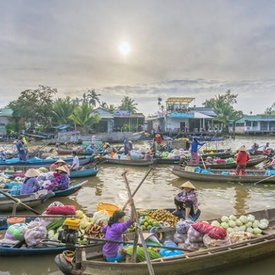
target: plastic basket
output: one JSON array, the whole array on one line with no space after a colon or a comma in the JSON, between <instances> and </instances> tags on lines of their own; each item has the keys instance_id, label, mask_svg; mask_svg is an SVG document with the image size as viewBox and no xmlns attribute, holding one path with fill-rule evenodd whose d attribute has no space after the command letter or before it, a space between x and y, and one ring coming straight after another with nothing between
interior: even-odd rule
<instances>
[{"instance_id":1,"label":"plastic basket","mask_svg":"<svg viewBox=\"0 0 275 275\"><path fill-rule=\"evenodd\" d=\"M109 203L99 202L97 205L97 211L104 210L106 210L109 214L111 217L115 211L120 210L120 208L116 205Z\"/></svg>"},{"instance_id":2,"label":"plastic basket","mask_svg":"<svg viewBox=\"0 0 275 275\"><path fill-rule=\"evenodd\" d=\"M11 225L18 223L24 223L25 221L25 217L11 217L7 219L7 223L8 227Z\"/></svg>"}]
</instances>

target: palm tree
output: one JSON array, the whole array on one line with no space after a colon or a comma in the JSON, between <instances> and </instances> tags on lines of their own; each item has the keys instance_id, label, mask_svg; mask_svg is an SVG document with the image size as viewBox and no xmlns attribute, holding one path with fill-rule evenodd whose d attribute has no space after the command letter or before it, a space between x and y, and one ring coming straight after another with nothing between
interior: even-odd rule
<instances>
[{"instance_id":1,"label":"palm tree","mask_svg":"<svg viewBox=\"0 0 275 275\"><path fill-rule=\"evenodd\" d=\"M161 107L161 105L162 99L163 98L159 97L158 97L157 101L158 99L158 105L160 109Z\"/></svg>"},{"instance_id":2,"label":"palm tree","mask_svg":"<svg viewBox=\"0 0 275 275\"><path fill-rule=\"evenodd\" d=\"M94 106L96 106L97 103L100 104L99 96L101 96L101 94L97 94L94 89L92 90L88 90L87 93L87 99L89 103L90 104Z\"/></svg>"},{"instance_id":3,"label":"palm tree","mask_svg":"<svg viewBox=\"0 0 275 275\"><path fill-rule=\"evenodd\" d=\"M124 96L124 97L121 102L121 105L119 107L120 110L126 110L130 112L131 113L136 113L137 109L137 107L136 107L138 104L134 102L134 100L127 96Z\"/></svg>"},{"instance_id":4,"label":"palm tree","mask_svg":"<svg viewBox=\"0 0 275 275\"><path fill-rule=\"evenodd\" d=\"M53 103L52 108L52 122L56 124L70 124L71 122L69 118L69 117L73 112L76 106L77 106L76 102L70 99L70 97L66 97L65 99L59 98Z\"/></svg>"},{"instance_id":5,"label":"palm tree","mask_svg":"<svg viewBox=\"0 0 275 275\"><path fill-rule=\"evenodd\" d=\"M70 120L74 121L74 122L77 126L81 127L84 134L87 134L89 129L91 128L93 124L97 123L101 120L100 116L96 113L94 115L90 115L93 109L92 105L91 107L88 102L83 102L81 106L77 106L73 112L69 117Z\"/></svg>"}]
</instances>

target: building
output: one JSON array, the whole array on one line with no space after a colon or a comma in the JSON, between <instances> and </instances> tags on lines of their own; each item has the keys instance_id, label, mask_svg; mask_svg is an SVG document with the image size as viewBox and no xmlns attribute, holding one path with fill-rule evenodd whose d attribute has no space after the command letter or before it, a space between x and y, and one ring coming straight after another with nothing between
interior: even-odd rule
<instances>
[{"instance_id":1,"label":"building","mask_svg":"<svg viewBox=\"0 0 275 275\"><path fill-rule=\"evenodd\" d=\"M236 121L235 122L235 130L234 128L234 123L231 123L229 129L230 133L235 131L235 134L254 135L266 135L275 134L275 115L247 115Z\"/></svg>"},{"instance_id":2,"label":"building","mask_svg":"<svg viewBox=\"0 0 275 275\"><path fill-rule=\"evenodd\" d=\"M7 135L6 127L9 122L10 124L10 121L12 117L13 111L11 109L7 108L2 108L4 109L0 109L0 136L4 136Z\"/></svg>"},{"instance_id":3,"label":"building","mask_svg":"<svg viewBox=\"0 0 275 275\"><path fill-rule=\"evenodd\" d=\"M147 120L147 130L157 132L168 132L172 134L175 134L183 132L210 132L215 130L214 123L214 119L217 115L213 112L211 108L197 107L191 104L195 99L191 97L171 97L166 100L166 107L154 117L149 117Z\"/></svg>"}]
</instances>

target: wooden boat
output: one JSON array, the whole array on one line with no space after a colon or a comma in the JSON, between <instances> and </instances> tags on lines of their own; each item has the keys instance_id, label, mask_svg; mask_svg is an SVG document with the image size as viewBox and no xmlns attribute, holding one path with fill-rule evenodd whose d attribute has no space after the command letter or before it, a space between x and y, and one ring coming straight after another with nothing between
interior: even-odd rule
<instances>
[{"instance_id":1,"label":"wooden boat","mask_svg":"<svg viewBox=\"0 0 275 275\"><path fill-rule=\"evenodd\" d=\"M19 159L13 160L0 161L0 167L4 168L15 167L29 168L34 167L48 167L57 161L60 158L39 159L41 158L33 158L26 161L20 161ZM96 155L90 155L92 156L88 156L79 158L79 161L80 165L85 165L89 163L93 160ZM70 158L66 158L62 159L68 164L71 165L73 161L73 158L71 157Z\"/></svg>"},{"instance_id":2,"label":"wooden boat","mask_svg":"<svg viewBox=\"0 0 275 275\"><path fill-rule=\"evenodd\" d=\"M155 162L155 160L151 160L137 159L132 159L128 160L124 159L115 159L104 157L102 157L102 163L107 164L125 165L128 166L149 166L154 164Z\"/></svg>"},{"instance_id":3,"label":"wooden boat","mask_svg":"<svg viewBox=\"0 0 275 275\"><path fill-rule=\"evenodd\" d=\"M70 178L76 178L87 177L96 176L99 170L97 167L91 167L93 168L83 169L72 171L70 173Z\"/></svg>"},{"instance_id":4,"label":"wooden boat","mask_svg":"<svg viewBox=\"0 0 275 275\"><path fill-rule=\"evenodd\" d=\"M171 170L174 175L187 179L196 181L213 182L217 182L222 183L226 182L247 183L270 183L275 184L275 176L267 175L265 170L246 170L247 174L245 175L235 175L235 170L229 170L215 169L203 170L197 167L188 166L184 167L176 166ZM201 170L199 171L196 172L196 170Z\"/></svg>"},{"instance_id":5,"label":"wooden boat","mask_svg":"<svg viewBox=\"0 0 275 275\"><path fill-rule=\"evenodd\" d=\"M62 252L67 249L72 248L61 243L57 241L46 240L42 242L37 246L33 246L29 247L25 246L25 241L19 241L13 244L15 245L10 244L0 245L0 253L1 257L18 256L27 256L42 255L53 254L57 255L57 254ZM14 216L17 217L24 218L27 223L37 218L44 219L50 222L52 220L61 217L65 217L56 215L54 216L45 216L41 215L39 216L35 216ZM0 239L2 239L7 229L8 223L7 219L11 216L0 216Z\"/></svg>"},{"instance_id":6,"label":"wooden boat","mask_svg":"<svg viewBox=\"0 0 275 275\"><path fill-rule=\"evenodd\" d=\"M60 197L68 196L73 194L80 190L88 181L87 180L73 185L70 185L68 189L62 190L57 190L53 192L53 196ZM5 189L12 189L13 186L17 186L22 184L18 183L6 183L5 185ZM13 196L20 199L21 196L27 196L25 195L20 195L16 196ZM2 199L6 197L0 197L0 203ZM45 195L45 192L42 193ZM20 191L20 186L19 189ZM34 194L36 194L35 192Z\"/></svg>"},{"instance_id":7,"label":"wooden boat","mask_svg":"<svg viewBox=\"0 0 275 275\"><path fill-rule=\"evenodd\" d=\"M186 250L182 255L151 260L152 267L155 274L160 275L172 274L176 275L187 274L205 274L208 272L246 262L252 262L256 259L275 254L275 209L267 209L260 211L252 212L256 219L269 219L269 227L263 231L263 234L251 239L228 245L211 248L207 248L192 252ZM149 274L148 267L146 262L134 263L131 262L111 263L104 261L102 254L102 243L95 243L89 247L84 248L78 247L72 264L67 262L62 254L58 254L55 258L55 262L61 271L65 274L76 274L77 270L83 274L110 274L114 275L123 274L136 274L145 275ZM171 231L168 230L163 232L163 240L171 238Z\"/></svg>"},{"instance_id":8,"label":"wooden boat","mask_svg":"<svg viewBox=\"0 0 275 275\"><path fill-rule=\"evenodd\" d=\"M19 200L26 205L33 208L43 203L44 199L45 198L38 193L34 193L32 194L22 195L14 196L12 197ZM3 212L9 212L13 211L13 210L16 205L16 210L25 210L25 207L20 204L17 204L12 200L4 196L2 197L0 197L0 211Z\"/></svg>"},{"instance_id":9,"label":"wooden boat","mask_svg":"<svg viewBox=\"0 0 275 275\"><path fill-rule=\"evenodd\" d=\"M184 166L199 166L204 169L204 165L207 169L232 169L237 167L237 166L236 162L227 162L224 160L225 162L214 163L210 163L206 161L203 163L200 161L199 165L189 165L188 162L181 164ZM261 163L266 160L266 157L264 156L252 156L250 160L247 163L247 167L252 167L257 165Z\"/></svg>"}]
</instances>

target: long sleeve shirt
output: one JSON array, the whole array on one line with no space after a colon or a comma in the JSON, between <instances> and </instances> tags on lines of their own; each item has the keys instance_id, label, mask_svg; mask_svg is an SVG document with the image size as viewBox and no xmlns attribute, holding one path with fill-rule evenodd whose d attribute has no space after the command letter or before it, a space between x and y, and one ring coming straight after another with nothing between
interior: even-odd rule
<instances>
[{"instance_id":1,"label":"long sleeve shirt","mask_svg":"<svg viewBox=\"0 0 275 275\"><path fill-rule=\"evenodd\" d=\"M120 223L113 223L111 227L106 225L101 228L102 232L105 233L105 239L110 240L119 241L123 241L123 238L122 233L128 229L133 223L131 220L127 220L126 222ZM122 245L123 244L115 243L106 243L103 247L103 254L108 257L115 257L118 252L118 251Z\"/></svg>"},{"instance_id":2,"label":"long sleeve shirt","mask_svg":"<svg viewBox=\"0 0 275 275\"><path fill-rule=\"evenodd\" d=\"M20 195L29 194L36 192L40 187L40 186L36 178L34 177L29 178L25 183L23 183L20 191Z\"/></svg>"}]
</instances>

